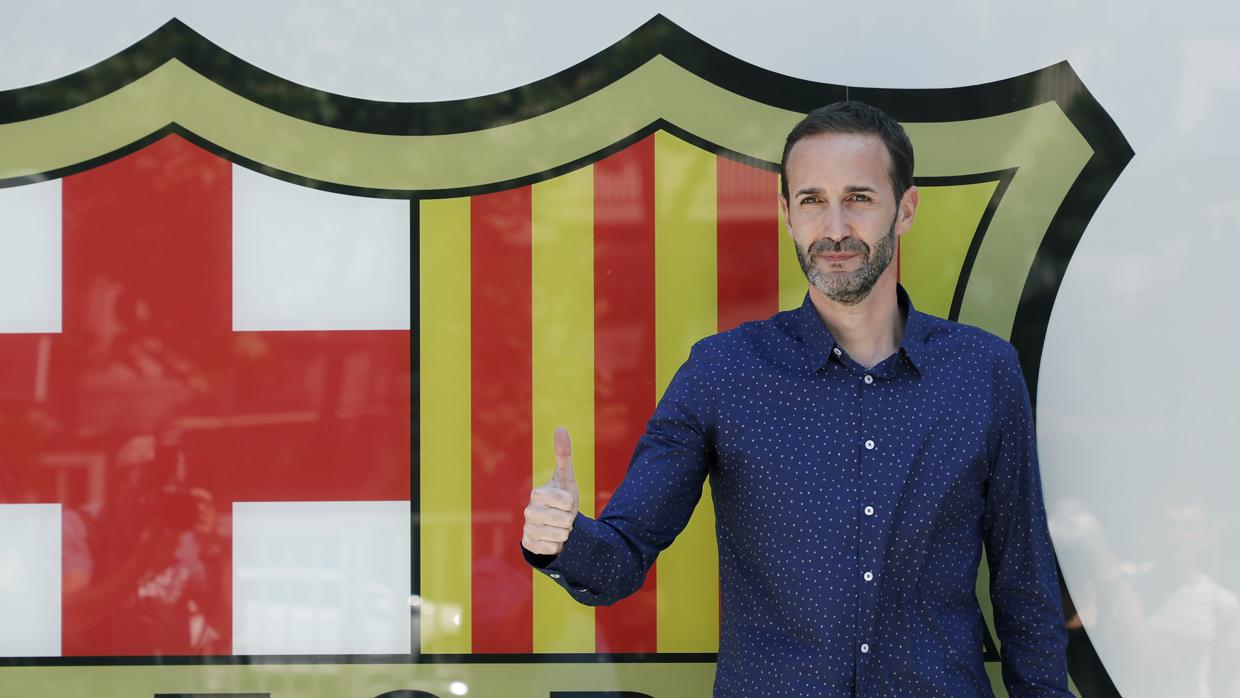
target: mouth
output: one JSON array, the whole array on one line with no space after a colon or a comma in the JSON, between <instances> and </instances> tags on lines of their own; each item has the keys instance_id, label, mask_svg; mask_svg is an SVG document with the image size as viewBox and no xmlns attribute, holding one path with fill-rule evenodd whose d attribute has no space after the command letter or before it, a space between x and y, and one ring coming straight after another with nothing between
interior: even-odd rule
<instances>
[{"instance_id":1,"label":"mouth","mask_svg":"<svg viewBox=\"0 0 1240 698\"><path fill-rule=\"evenodd\" d=\"M830 253L826 254L821 254L817 256L830 264L837 264L853 258L858 255L855 253Z\"/></svg>"}]
</instances>

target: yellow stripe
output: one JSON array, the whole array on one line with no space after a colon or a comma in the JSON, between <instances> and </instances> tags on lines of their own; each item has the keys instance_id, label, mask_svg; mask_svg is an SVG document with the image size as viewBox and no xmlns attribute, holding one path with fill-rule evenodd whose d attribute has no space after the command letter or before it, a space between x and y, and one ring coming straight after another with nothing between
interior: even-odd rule
<instances>
[{"instance_id":1,"label":"yellow stripe","mask_svg":"<svg viewBox=\"0 0 1240 698\"><path fill-rule=\"evenodd\" d=\"M129 698L167 694L182 695L269 695L275 698L358 698L380 694L453 696L459 691L470 697L548 696L548 687L566 686L571 693L551 695L640 695L681 698L709 698L716 666L708 662L575 662L548 663L535 661L442 663L436 662L340 663L322 660L284 664L257 662L218 664L191 664L6 666L0 669L0 694L6 698L62 698L66 696L89 696L93 698ZM404 690L413 685L427 692Z\"/></svg>"},{"instance_id":2,"label":"yellow stripe","mask_svg":"<svg viewBox=\"0 0 1240 698\"><path fill-rule=\"evenodd\" d=\"M920 202L913 227L901 239L901 282L905 286L918 310L946 318L949 314L953 296L960 278L963 261L978 225L997 186L997 182L947 186L920 187Z\"/></svg>"},{"instance_id":3,"label":"yellow stripe","mask_svg":"<svg viewBox=\"0 0 1240 698\"><path fill-rule=\"evenodd\" d=\"M793 309L799 307L803 301L808 285L805 275L800 266L796 255L795 246L788 229L785 217L779 212L778 274L779 310ZM778 202L772 204L779 208Z\"/></svg>"},{"instance_id":4,"label":"yellow stripe","mask_svg":"<svg viewBox=\"0 0 1240 698\"><path fill-rule=\"evenodd\" d=\"M554 469L553 432L561 424L569 430L573 443L575 474L580 494L580 509L585 515L594 516L594 456L593 167L587 167L535 185L532 190L532 328L533 412L533 482L538 486L549 480ZM595 649L595 609L576 603L564 590L540 573L532 572L534 580L534 651L538 653L592 653Z\"/></svg>"},{"instance_id":5,"label":"yellow stripe","mask_svg":"<svg viewBox=\"0 0 1240 698\"><path fill-rule=\"evenodd\" d=\"M471 506L470 225L468 198L421 201L419 231L420 324L418 328L420 361L420 493L421 647L425 653L469 653L472 647L471 626Z\"/></svg>"},{"instance_id":6,"label":"yellow stripe","mask_svg":"<svg viewBox=\"0 0 1240 698\"><path fill-rule=\"evenodd\" d=\"M655 139L656 389L660 398L676 370L684 362L694 341L714 333L717 328L716 168L714 156L660 130ZM691 521L672 546L659 557L657 577L657 649L661 652L712 652L718 649L718 571L714 516L708 485Z\"/></svg>"}]
</instances>

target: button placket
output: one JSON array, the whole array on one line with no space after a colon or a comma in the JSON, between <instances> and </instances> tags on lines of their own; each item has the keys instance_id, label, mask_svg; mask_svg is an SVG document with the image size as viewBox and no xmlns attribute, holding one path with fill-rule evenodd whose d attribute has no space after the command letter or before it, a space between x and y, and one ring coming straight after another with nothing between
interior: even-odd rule
<instances>
[{"instance_id":1,"label":"button placket","mask_svg":"<svg viewBox=\"0 0 1240 698\"><path fill-rule=\"evenodd\" d=\"M870 653L870 643L860 641L869 631L867 627L868 608L875 603L876 586L871 583L874 577L872 570L878 550L876 544L877 529L863 520L860 527L860 542L857 562L863 582L857 587L858 605L857 627L860 657L864 657ZM877 427L878 393L870 387L874 385L875 379L873 374L865 373L860 376L858 390L861 434L863 438L860 456L862 479L868 486L872 485L870 475L876 473L873 467L875 462L877 444L873 438L868 438L866 433ZM872 504L864 504L862 509L863 519L873 517L876 511Z\"/></svg>"},{"instance_id":2,"label":"button placket","mask_svg":"<svg viewBox=\"0 0 1240 698\"><path fill-rule=\"evenodd\" d=\"M877 518L878 512L873 495L880 490L871 489L871 495L862 500L860 528L862 539L855 573L861 578L857 583L858 610L857 623L858 661L868 662L874 646L866 636L873 632L874 614L878 599L877 570L882 568L882 542L884 526ZM882 371L867 372L863 370L854 375L861 404L860 427L861 445L860 456L862 471L873 476L882 471L889 454L878 450L878 441L886 412L883 402L880 378L884 377Z\"/></svg>"}]
</instances>

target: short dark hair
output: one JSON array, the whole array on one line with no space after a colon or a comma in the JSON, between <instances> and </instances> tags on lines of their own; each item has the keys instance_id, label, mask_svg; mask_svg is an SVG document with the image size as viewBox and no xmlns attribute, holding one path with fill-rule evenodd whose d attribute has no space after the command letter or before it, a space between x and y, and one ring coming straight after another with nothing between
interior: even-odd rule
<instances>
[{"instance_id":1,"label":"short dark hair","mask_svg":"<svg viewBox=\"0 0 1240 698\"><path fill-rule=\"evenodd\" d=\"M911 142L900 123L879 109L858 101L840 101L816 109L808 113L787 135L780 165L780 185L784 199L788 200L787 167L789 154L795 144L804 138L825 133L872 134L880 137L890 156L889 175L897 203L904 193L913 183L914 155Z\"/></svg>"}]
</instances>

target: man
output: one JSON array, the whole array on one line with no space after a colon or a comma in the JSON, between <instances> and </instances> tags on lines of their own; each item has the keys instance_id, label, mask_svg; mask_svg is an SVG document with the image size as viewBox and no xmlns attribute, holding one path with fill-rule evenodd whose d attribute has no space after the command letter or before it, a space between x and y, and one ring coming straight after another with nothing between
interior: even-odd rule
<instances>
[{"instance_id":1,"label":"man","mask_svg":"<svg viewBox=\"0 0 1240 698\"><path fill-rule=\"evenodd\" d=\"M555 433L556 470L551 482L531 493L522 542L528 560L584 604L610 604L639 588L655 558L683 530L709 475L717 518L722 614L715 696L991 696L982 658L984 627L974 590L983 541L988 555L995 623L1002 646L1004 681L1011 696L1067 696L1064 629L1054 560L1045 520L1027 392L1012 345L988 333L917 312L896 280L895 241L911 227L918 204L911 143L897 121L864 104L843 101L812 112L788 134L781 165L783 210L810 288L801 307L700 341L673 379L641 437L625 480L597 521L580 514L567 432Z\"/></svg>"}]
</instances>

